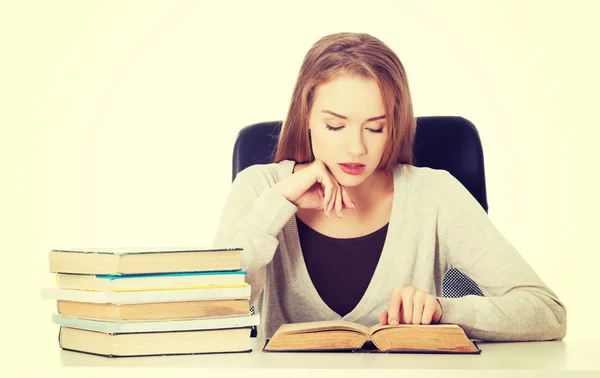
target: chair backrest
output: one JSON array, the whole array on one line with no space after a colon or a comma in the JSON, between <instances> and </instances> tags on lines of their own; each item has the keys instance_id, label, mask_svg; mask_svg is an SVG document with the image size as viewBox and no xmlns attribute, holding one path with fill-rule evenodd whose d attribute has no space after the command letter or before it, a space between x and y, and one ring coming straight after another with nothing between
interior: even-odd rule
<instances>
[{"instance_id":1,"label":"chair backrest","mask_svg":"<svg viewBox=\"0 0 600 378\"><path fill-rule=\"evenodd\" d=\"M438 116L416 117L417 126L413 149L415 166L426 167L446 170L459 180L487 212L488 209L482 144L478 132L473 123L462 117ZM267 164L272 162L277 143L282 121L272 121L253 124L245 127L239 132L233 151L232 180L234 180L237 174L249 166L256 164Z\"/></svg>"},{"instance_id":2,"label":"chair backrest","mask_svg":"<svg viewBox=\"0 0 600 378\"><path fill-rule=\"evenodd\" d=\"M465 187L481 205L486 212L488 211L482 144L477 130L473 123L462 117L438 116L416 117L417 128L413 148L415 166L446 170L462 183ZM272 163L281 127L283 121L272 121L253 124L245 127L239 132L233 151L232 180L234 180L237 174L251 165ZM446 297L461 297L467 295L483 295L477 284L457 269L451 268L443 278L442 295Z\"/></svg>"}]
</instances>

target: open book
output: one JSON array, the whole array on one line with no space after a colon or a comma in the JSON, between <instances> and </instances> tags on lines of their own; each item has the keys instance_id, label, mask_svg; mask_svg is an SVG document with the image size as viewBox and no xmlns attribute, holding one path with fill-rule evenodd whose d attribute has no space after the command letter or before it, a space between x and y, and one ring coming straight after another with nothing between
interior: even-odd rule
<instances>
[{"instance_id":1,"label":"open book","mask_svg":"<svg viewBox=\"0 0 600 378\"><path fill-rule=\"evenodd\" d=\"M451 324L421 325L407 325L403 324L394 326L377 324L369 328L360 324L340 320L336 321L324 321L281 325L264 347L265 352L290 352L309 351L313 352L326 351L362 351L367 350L367 342L372 342L377 351L384 352L463 353L470 354L479 354L481 351L476 344L468 338L461 327Z\"/></svg>"}]
</instances>

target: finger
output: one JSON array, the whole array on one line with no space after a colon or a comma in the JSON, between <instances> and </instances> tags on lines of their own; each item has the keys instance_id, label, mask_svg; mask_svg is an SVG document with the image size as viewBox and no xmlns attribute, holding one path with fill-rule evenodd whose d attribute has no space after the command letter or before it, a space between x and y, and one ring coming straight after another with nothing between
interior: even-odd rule
<instances>
[{"instance_id":1,"label":"finger","mask_svg":"<svg viewBox=\"0 0 600 378\"><path fill-rule=\"evenodd\" d=\"M341 191L343 206L345 208L351 208L351 209L355 208L355 206L353 202L351 200L346 190L342 185L341 187Z\"/></svg>"},{"instance_id":2,"label":"finger","mask_svg":"<svg viewBox=\"0 0 600 378\"><path fill-rule=\"evenodd\" d=\"M320 184L316 189L316 192L318 197L321 201L321 205L317 208L320 209L324 209L324 192Z\"/></svg>"},{"instance_id":3,"label":"finger","mask_svg":"<svg viewBox=\"0 0 600 378\"><path fill-rule=\"evenodd\" d=\"M422 319L423 310L425 303L427 295L428 294L423 291L417 290L414 295L412 317L412 324L422 324Z\"/></svg>"},{"instance_id":4,"label":"finger","mask_svg":"<svg viewBox=\"0 0 600 378\"><path fill-rule=\"evenodd\" d=\"M432 324L436 324L440 322L443 312L441 305L438 299L436 298L435 297L436 307L432 319Z\"/></svg>"},{"instance_id":5,"label":"finger","mask_svg":"<svg viewBox=\"0 0 600 378\"><path fill-rule=\"evenodd\" d=\"M388 315L388 323L391 325L395 325L399 324L399 311L401 303L402 295L402 287L397 287L393 289L387 311Z\"/></svg>"},{"instance_id":6,"label":"finger","mask_svg":"<svg viewBox=\"0 0 600 378\"><path fill-rule=\"evenodd\" d=\"M335 208L337 214L341 219L342 215L342 209L343 205L342 198L342 193L341 186L337 185L336 191L336 195Z\"/></svg>"},{"instance_id":7,"label":"finger","mask_svg":"<svg viewBox=\"0 0 600 378\"><path fill-rule=\"evenodd\" d=\"M388 312L386 311L382 311L384 312L380 313L378 320L381 325L387 325L388 323Z\"/></svg>"},{"instance_id":8,"label":"finger","mask_svg":"<svg viewBox=\"0 0 600 378\"><path fill-rule=\"evenodd\" d=\"M403 292L401 303L401 308L400 310L402 319L401 320L402 324L411 324L412 320L413 306L413 301L415 289L413 288L406 288Z\"/></svg>"},{"instance_id":9,"label":"finger","mask_svg":"<svg viewBox=\"0 0 600 378\"><path fill-rule=\"evenodd\" d=\"M330 181L330 180L325 179L321 184L324 193L323 206L324 212L327 213L329 203L333 194L333 186Z\"/></svg>"},{"instance_id":10,"label":"finger","mask_svg":"<svg viewBox=\"0 0 600 378\"><path fill-rule=\"evenodd\" d=\"M433 320L433 317L436 310L437 304L437 300L433 295L432 297L431 295L426 298L423 311L422 318L422 324L432 324Z\"/></svg>"},{"instance_id":11,"label":"finger","mask_svg":"<svg viewBox=\"0 0 600 378\"><path fill-rule=\"evenodd\" d=\"M326 213L327 217L331 216L331 212L334 208L336 202L337 196L337 188L335 184L336 183L330 182L331 188L331 193L332 193L328 203Z\"/></svg>"}]
</instances>

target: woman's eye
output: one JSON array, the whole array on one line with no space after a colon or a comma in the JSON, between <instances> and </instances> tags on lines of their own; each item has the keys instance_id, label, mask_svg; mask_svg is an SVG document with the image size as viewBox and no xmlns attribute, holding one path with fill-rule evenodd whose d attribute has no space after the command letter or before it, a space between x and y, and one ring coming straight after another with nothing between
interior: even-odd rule
<instances>
[{"instance_id":1,"label":"woman's eye","mask_svg":"<svg viewBox=\"0 0 600 378\"><path fill-rule=\"evenodd\" d=\"M374 133L381 133L383 132L383 128L379 128L381 129L367 129L370 131Z\"/></svg>"},{"instance_id":2,"label":"woman's eye","mask_svg":"<svg viewBox=\"0 0 600 378\"><path fill-rule=\"evenodd\" d=\"M326 124L326 128L329 130L333 131L337 131L345 127L343 126L335 127L329 126L331 125ZM366 129L374 133L382 133L383 131L383 127L379 129L372 129L368 128Z\"/></svg>"},{"instance_id":3,"label":"woman's eye","mask_svg":"<svg viewBox=\"0 0 600 378\"><path fill-rule=\"evenodd\" d=\"M336 131L341 129L345 126L336 127L333 127L329 125L326 124L326 128L329 130Z\"/></svg>"}]
</instances>

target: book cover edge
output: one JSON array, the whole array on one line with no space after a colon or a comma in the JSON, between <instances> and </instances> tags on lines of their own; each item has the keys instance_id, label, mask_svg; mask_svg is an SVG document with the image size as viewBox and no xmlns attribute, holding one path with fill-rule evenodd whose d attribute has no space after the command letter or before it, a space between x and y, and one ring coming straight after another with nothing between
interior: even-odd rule
<instances>
[{"instance_id":1,"label":"book cover edge","mask_svg":"<svg viewBox=\"0 0 600 378\"><path fill-rule=\"evenodd\" d=\"M62 253L94 254L101 254L121 256L123 255L154 254L182 253L215 252L225 252L242 251L244 248L200 248L166 249L158 251L144 251L143 248L139 248L139 251L133 251L133 247L131 251L125 251L121 252L108 250L112 248L97 248L99 249L91 248L87 249L85 248L80 249L51 249L51 253L57 252Z\"/></svg>"},{"instance_id":2,"label":"book cover edge","mask_svg":"<svg viewBox=\"0 0 600 378\"><path fill-rule=\"evenodd\" d=\"M354 353L395 354L442 354L465 355L478 355L482 353L476 341L472 340L468 340L476 347L477 351L467 352L447 351L445 350L440 351L432 350L418 350L386 351L382 351L378 349L372 350L367 350L360 348L321 349L301 350L267 350L266 348L270 340L271 339L266 339L262 351L268 353L348 353L350 352Z\"/></svg>"}]
</instances>

